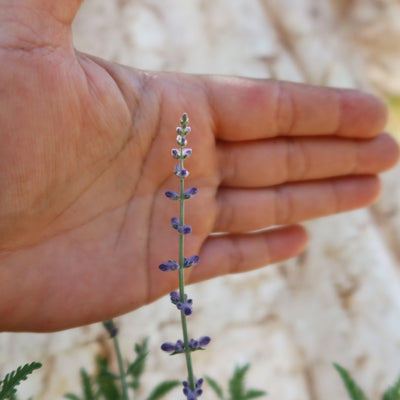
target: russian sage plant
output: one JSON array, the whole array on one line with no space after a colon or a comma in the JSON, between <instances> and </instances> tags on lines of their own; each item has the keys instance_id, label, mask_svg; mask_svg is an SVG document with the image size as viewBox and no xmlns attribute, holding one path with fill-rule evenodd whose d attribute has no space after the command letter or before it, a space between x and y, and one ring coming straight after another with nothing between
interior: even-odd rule
<instances>
[{"instance_id":1,"label":"russian sage plant","mask_svg":"<svg viewBox=\"0 0 400 400\"><path fill-rule=\"evenodd\" d=\"M189 338L187 324L187 317L191 315L193 311L192 307L193 302L185 292L184 277L184 270L194 266L200 261L199 255L192 255L188 257L184 257L184 240L185 236L191 233L192 229L190 225L185 225L184 217L185 215L185 202L197 194L198 189L194 187L185 190L184 183L189 174L188 170L184 168L184 160L188 158L192 153L192 149L187 148L187 137L190 133L191 129L188 125L189 119L185 112L180 121L180 126L176 128L177 134L177 143L180 148L173 148L170 153L178 162L175 166L174 172L179 180L179 192L169 190L165 193L166 197L172 200L179 201L179 217L172 217L171 222L172 228L176 230L178 234L177 238L179 241L179 261L169 260L159 265L159 269L164 272L168 272L177 271L179 276L179 291L174 291L170 293L170 299L172 304L176 306L180 313L183 338L178 340L174 343L168 342L162 344L161 349L171 355L179 354L181 353L185 355L188 378L183 383L183 393L188 400L196 400L202 393L201 386L203 382L202 378L196 380L193 370L191 355L192 351L202 350L208 345L211 339L207 336L203 336L198 339Z\"/></svg>"}]
</instances>

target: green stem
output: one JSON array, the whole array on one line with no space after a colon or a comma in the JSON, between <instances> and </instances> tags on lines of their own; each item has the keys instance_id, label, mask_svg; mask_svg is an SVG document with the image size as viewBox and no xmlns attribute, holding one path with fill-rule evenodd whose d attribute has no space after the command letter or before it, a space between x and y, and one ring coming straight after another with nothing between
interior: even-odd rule
<instances>
[{"instance_id":1,"label":"green stem","mask_svg":"<svg viewBox=\"0 0 400 400\"><path fill-rule=\"evenodd\" d=\"M120 377L121 384L123 395L123 400L129 400L127 384L126 380L126 376L124 367L121 353L118 338L115 336L113 339L114 346L117 357L118 364Z\"/></svg>"},{"instance_id":2,"label":"green stem","mask_svg":"<svg viewBox=\"0 0 400 400\"><path fill-rule=\"evenodd\" d=\"M186 317L181 310L181 322L183 337L186 363L188 375L188 380L191 391L195 389L195 385L193 369L190 350L189 346L189 342ZM179 285L180 301L184 303L184 267L183 269L184 261L184 235L179 233ZM180 226L184 226L184 179L180 179ZM180 146L180 151L181 155L180 160L180 169L183 169L183 161L182 157L183 151L183 146Z\"/></svg>"}]
</instances>

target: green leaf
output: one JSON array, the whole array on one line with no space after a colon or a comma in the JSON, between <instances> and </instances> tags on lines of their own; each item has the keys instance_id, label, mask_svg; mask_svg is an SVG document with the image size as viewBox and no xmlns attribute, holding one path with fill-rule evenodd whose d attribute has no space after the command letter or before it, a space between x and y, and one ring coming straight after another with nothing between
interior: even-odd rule
<instances>
[{"instance_id":1,"label":"green leaf","mask_svg":"<svg viewBox=\"0 0 400 400\"><path fill-rule=\"evenodd\" d=\"M224 400L223 391L222 389L215 380L208 376L205 376L205 379L209 385L213 390L217 396L220 400Z\"/></svg>"},{"instance_id":2,"label":"green leaf","mask_svg":"<svg viewBox=\"0 0 400 400\"><path fill-rule=\"evenodd\" d=\"M181 384L181 381L175 380L171 380L173 381L165 381L157 385L151 393L147 399L148 400L157 400L161 398L173 389Z\"/></svg>"},{"instance_id":3,"label":"green leaf","mask_svg":"<svg viewBox=\"0 0 400 400\"><path fill-rule=\"evenodd\" d=\"M232 400L243 400L243 399L245 393L244 384L245 375L248 370L251 364L247 364L241 367L237 366L236 367L232 377L229 382L229 391L231 399Z\"/></svg>"},{"instance_id":4,"label":"green leaf","mask_svg":"<svg viewBox=\"0 0 400 400\"><path fill-rule=\"evenodd\" d=\"M95 380L98 386L99 391L99 395L101 395L107 400L117 400L122 399L122 395L115 381L115 375L109 370L108 363L107 359L99 356L97 359L97 364L99 370L95 378Z\"/></svg>"},{"instance_id":5,"label":"green leaf","mask_svg":"<svg viewBox=\"0 0 400 400\"><path fill-rule=\"evenodd\" d=\"M131 376L132 380L129 385L131 387L135 390L139 388L140 384L140 379L144 371L146 359L148 354L148 338L145 338L141 344L135 344L135 349L136 357L134 361L128 366L127 373L128 376Z\"/></svg>"},{"instance_id":6,"label":"green leaf","mask_svg":"<svg viewBox=\"0 0 400 400\"><path fill-rule=\"evenodd\" d=\"M22 381L27 379L28 375L43 365L37 362L31 362L33 363L23 365L25 366L20 366L15 370L7 374L4 379L0 383L1 387L0 396L0 400L11 399L15 398L14 394L18 391L14 388L19 385Z\"/></svg>"},{"instance_id":7,"label":"green leaf","mask_svg":"<svg viewBox=\"0 0 400 400\"><path fill-rule=\"evenodd\" d=\"M383 396L382 400L400 400L400 377L395 383L394 385L389 387L385 392Z\"/></svg>"},{"instance_id":8,"label":"green leaf","mask_svg":"<svg viewBox=\"0 0 400 400\"><path fill-rule=\"evenodd\" d=\"M257 390L251 389L253 390L248 390L243 398L243 400L251 399L266 396L267 394L267 392L262 390Z\"/></svg>"},{"instance_id":9,"label":"green leaf","mask_svg":"<svg viewBox=\"0 0 400 400\"><path fill-rule=\"evenodd\" d=\"M83 370L83 367L80 371L82 388L83 388L84 400L96 400L96 398L94 392L91 378L84 368Z\"/></svg>"},{"instance_id":10,"label":"green leaf","mask_svg":"<svg viewBox=\"0 0 400 400\"><path fill-rule=\"evenodd\" d=\"M362 390L356 383L353 379L350 374L346 369L335 363L334 362L334 366L339 373L351 398L353 400L368 400Z\"/></svg>"},{"instance_id":11,"label":"green leaf","mask_svg":"<svg viewBox=\"0 0 400 400\"><path fill-rule=\"evenodd\" d=\"M69 393L68 393L63 396L63 397L70 400L82 400L79 397L73 394Z\"/></svg>"}]
</instances>

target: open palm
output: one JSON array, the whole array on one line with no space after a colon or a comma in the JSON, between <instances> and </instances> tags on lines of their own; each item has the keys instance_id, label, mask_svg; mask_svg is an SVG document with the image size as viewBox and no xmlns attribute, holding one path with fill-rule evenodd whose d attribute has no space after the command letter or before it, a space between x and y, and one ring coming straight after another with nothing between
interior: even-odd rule
<instances>
[{"instance_id":1,"label":"open palm","mask_svg":"<svg viewBox=\"0 0 400 400\"><path fill-rule=\"evenodd\" d=\"M194 229L186 242L186 255L200 254L202 263L190 270L189 283L226 273L244 271L297 255L306 245L307 235L297 222L369 205L379 194L379 183L375 175L393 165L398 157L397 145L388 135L379 135L385 123L385 109L374 97L356 92L266 81L144 72L110 63L75 51L70 38L70 23L48 25L52 34L39 34L29 41L7 37L5 42L0 41L0 271L0 330L56 330L109 318L146 304L176 287L176 274L161 273L157 267L161 262L177 257L177 238L170 226L170 218L178 215L178 205L164 197L165 190L177 190L178 181L173 174L174 162L169 150L175 146L175 129L183 112L188 112L192 132L188 138L193 154L185 163L190 172L187 185L198 187L200 193L187 203L186 220Z\"/></svg>"}]
</instances>

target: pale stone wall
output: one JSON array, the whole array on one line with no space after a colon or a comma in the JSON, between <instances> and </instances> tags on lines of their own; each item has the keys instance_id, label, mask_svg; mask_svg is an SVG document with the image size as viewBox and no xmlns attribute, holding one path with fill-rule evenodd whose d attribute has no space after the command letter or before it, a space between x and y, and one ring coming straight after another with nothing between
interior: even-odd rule
<instances>
[{"instance_id":1,"label":"pale stone wall","mask_svg":"<svg viewBox=\"0 0 400 400\"><path fill-rule=\"evenodd\" d=\"M270 400L334 400L346 398L345 391L331 363L337 361L352 371L371 399L377 399L382 390L400 374L400 189L398 184L400 173L399 168L385 175L385 189L381 202L372 208L309 223L312 239L309 249L298 259L243 275L224 277L192 287L190 293L198 305L190 323L192 332L213 336L209 351L195 353L196 374L206 373L225 384L236 363L252 362L248 384L268 390ZM75 41L78 49L118 62L146 69L241 75L262 78L268 77L327 85L364 88L385 96L400 97L400 4L395 0L142 0L86 0L74 25ZM66 390L77 392L78 372L80 365L92 370L94 356L98 351L108 355L109 345L99 324L49 335L21 334L0 334L0 370L31 360L43 361L45 367L20 388L23 399L32 394L39 400L61 399ZM160 342L176 337L179 327L175 312L165 299L116 320L120 326L123 352L133 354L133 342L150 335L150 354L144 396L154 383L164 378L177 379L185 376L181 358L171 359L158 350ZM214 400L209 390L203 399ZM169 399L182 398L176 392Z\"/></svg>"}]
</instances>

